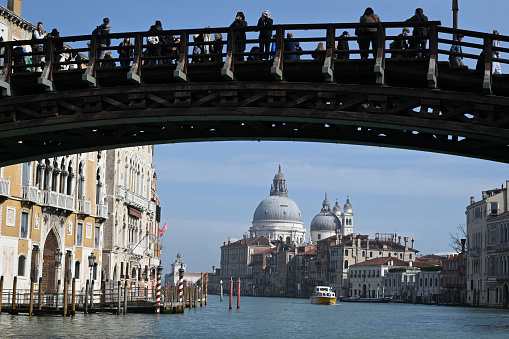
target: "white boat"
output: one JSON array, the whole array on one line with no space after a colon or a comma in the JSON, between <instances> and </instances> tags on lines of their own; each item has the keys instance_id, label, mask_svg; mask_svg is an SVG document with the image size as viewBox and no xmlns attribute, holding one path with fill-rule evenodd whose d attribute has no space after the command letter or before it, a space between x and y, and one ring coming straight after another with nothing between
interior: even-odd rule
<instances>
[{"instance_id":1,"label":"white boat","mask_svg":"<svg viewBox=\"0 0 509 339\"><path fill-rule=\"evenodd\" d=\"M337 300L335 292L328 286L316 286L311 297L310 296L311 302L311 303L316 304L335 304Z\"/></svg>"}]
</instances>

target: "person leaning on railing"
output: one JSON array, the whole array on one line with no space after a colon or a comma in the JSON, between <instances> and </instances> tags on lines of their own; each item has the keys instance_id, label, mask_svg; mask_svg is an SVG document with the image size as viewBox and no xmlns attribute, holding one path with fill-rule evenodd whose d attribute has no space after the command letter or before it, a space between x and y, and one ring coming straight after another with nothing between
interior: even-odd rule
<instances>
[{"instance_id":1,"label":"person leaning on railing","mask_svg":"<svg viewBox=\"0 0 509 339\"><path fill-rule=\"evenodd\" d=\"M367 59L369 55L369 44L371 40L373 51L373 57L376 58L377 50L377 27L370 27L368 28L356 28L355 33L358 37L364 37L370 39L362 39L358 40L359 48L361 51L361 59ZM377 23L381 22L380 17L376 14L374 12L372 8L368 7L360 18L359 23Z\"/></svg>"},{"instance_id":2,"label":"person leaning on railing","mask_svg":"<svg viewBox=\"0 0 509 339\"><path fill-rule=\"evenodd\" d=\"M453 55L449 55L449 59L451 67L452 66L457 66L455 67L465 66L462 60L463 56ZM462 53L462 49L461 45L457 44L453 44L450 49L451 52L460 53ZM457 42L461 42L464 36L460 34L457 34Z\"/></svg>"},{"instance_id":3,"label":"person leaning on railing","mask_svg":"<svg viewBox=\"0 0 509 339\"><path fill-rule=\"evenodd\" d=\"M244 61L244 56L237 54L244 53L246 47L246 42L245 44L246 36L246 31L236 31L235 34L235 44L234 48L235 56L235 61ZM246 21L245 22L245 17L243 12L238 12L234 21L230 26L231 28L240 27L247 27L248 25Z\"/></svg>"}]
</instances>

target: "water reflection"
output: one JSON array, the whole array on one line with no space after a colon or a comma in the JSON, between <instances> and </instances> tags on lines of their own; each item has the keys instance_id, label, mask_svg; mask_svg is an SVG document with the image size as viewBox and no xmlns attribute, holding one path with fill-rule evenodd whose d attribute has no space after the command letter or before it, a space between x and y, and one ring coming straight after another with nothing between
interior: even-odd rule
<instances>
[{"instance_id":1,"label":"water reflection","mask_svg":"<svg viewBox=\"0 0 509 339\"><path fill-rule=\"evenodd\" d=\"M68 318L53 316L31 318L25 315L12 316L4 313L0 316L0 337L5 338L174 338L219 338L264 338L268 337L303 338L315 337L324 338L443 338L464 338L468 336L479 338L509 338L509 311L503 310L400 304L381 304L341 303L335 306L314 305L303 299L267 298L242 298L240 309L228 310L228 299L220 304L218 296L211 296L207 307L189 310L184 315L157 315L129 314L122 316L107 314L78 315Z\"/></svg>"}]
</instances>

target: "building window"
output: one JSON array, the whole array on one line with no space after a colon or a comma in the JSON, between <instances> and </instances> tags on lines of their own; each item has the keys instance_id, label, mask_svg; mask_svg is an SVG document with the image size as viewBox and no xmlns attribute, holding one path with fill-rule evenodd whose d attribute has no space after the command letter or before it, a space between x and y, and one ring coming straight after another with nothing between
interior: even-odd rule
<instances>
[{"instance_id":1,"label":"building window","mask_svg":"<svg viewBox=\"0 0 509 339\"><path fill-rule=\"evenodd\" d=\"M76 280L79 280L80 278L80 263L81 262L77 261L75 263L75 274L74 276Z\"/></svg>"},{"instance_id":2,"label":"building window","mask_svg":"<svg viewBox=\"0 0 509 339\"><path fill-rule=\"evenodd\" d=\"M77 224L76 239L77 246L83 246L83 224L82 222L78 222Z\"/></svg>"},{"instance_id":3,"label":"building window","mask_svg":"<svg viewBox=\"0 0 509 339\"><path fill-rule=\"evenodd\" d=\"M26 211L22 211L21 214L20 236L20 238L25 239L27 238L28 234L28 219L29 213Z\"/></svg>"},{"instance_id":4,"label":"building window","mask_svg":"<svg viewBox=\"0 0 509 339\"><path fill-rule=\"evenodd\" d=\"M25 276L25 268L26 258L23 256L19 256L18 261L18 276Z\"/></svg>"},{"instance_id":5,"label":"building window","mask_svg":"<svg viewBox=\"0 0 509 339\"><path fill-rule=\"evenodd\" d=\"M95 227L94 242L94 248L98 249L100 244L100 227L98 226Z\"/></svg>"},{"instance_id":6,"label":"building window","mask_svg":"<svg viewBox=\"0 0 509 339\"><path fill-rule=\"evenodd\" d=\"M348 249L345 249L344 254L346 256L348 256Z\"/></svg>"}]
</instances>

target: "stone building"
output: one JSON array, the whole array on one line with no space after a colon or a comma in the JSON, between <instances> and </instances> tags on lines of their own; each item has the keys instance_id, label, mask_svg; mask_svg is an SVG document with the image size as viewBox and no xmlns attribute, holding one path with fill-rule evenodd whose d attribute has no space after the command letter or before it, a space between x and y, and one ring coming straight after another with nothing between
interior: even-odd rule
<instances>
[{"instance_id":1,"label":"stone building","mask_svg":"<svg viewBox=\"0 0 509 339\"><path fill-rule=\"evenodd\" d=\"M404 268L408 267L409 263L399 259L391 257L382 257L364 261L350 266L349 275L349 297L374 298L379 298L387 296L386 292L386 288L384 284L384 277L388 274L389 269L397 267Z\"/></svg>"},{"instance_id":2,"label":"stone building","mask_svg":"<svg viewBox=\"0 0 509 339\"><path fill-rule=\"evenodd\" d=\"M310 226L310 242L315 243L320 240L338 234L345 236L353 233L353 216L352 207L348 197L344 207L344 213L342 213L337 201L331 212L330 203L325 193L325 198L322 204L322 208L319 214L316 215L312 220Z\"/></svg>"},{"instance_id":3,"label":"stone building","mask_svg":"<svg viewBox=\"0 0 509 339\"><path fill-rule=\"evenodd\" d=\"M26 20L21 17L21 0L8 0L7 4L7 8L0 6L0 36L4 41L21 40L30 40L32 37L32 32L36 29L36 25Z\"/></svg>"},{"instance_id":4,"label":"stone building","mask_svg":"<svg viewBox=\"0 0 509 339\"><path fill-rule=\"evenodd\" d=\"M491 215L487 220L487 244L486 255L487 259L486 276L487 283L486 292L486 305L496 307L508 308L509 300L509 211L499 215L498 210L490 210Z\"/></svg>"},{"instance_id":5,"label":"stone building","mask_svg":"<svg viewBox=\"0 0 509 339\"><path fill-rule=\"evenodd\" d=\"M55 291L55 281L75 278L79 290L87 279L101 280L105 278L102 269L102 259L104 228L104 222L108 217L108 209L105 203L106 192L100 188L105 186L105 151L99 151L45 159L5 167L0 170L0 224L0 270L5 279L6 287L12 286L12 278L17 275L19 288L28 288L31 277L36 281L42 277L44 291Z\"/></svg>"},{"instance_id":6,"label":"stone building","mask_svg":"<svg viewBox=\"0 0 509 339\"><path fill-rule=\"evenodd\" d=\"M105 271L107 279L127 281L141 287L150 286L155 283L157 267L160 263L160 247L158 243L159 221L159 200L156 189L156 177L152 160L154 145L108 150L106 158L106 176L108 185L105 189L107 193L107 201L111 216L105 223L105 241L103 258Z\"/></svg>"},{"instance_id":7,"label":"stone building","mask_svg":"<svg viewBox=\"0 0 509 339\"><path fill-rule=\"evenodd\" d=\"M504 276L503 265L500 265L500 270L497 271L497 264L503 263L505 242L501 230L504 226L504 217L505 213L509 212L509 199L507 191L508 180L505 187L483 191L481 200L476 202L474 197L470 197L470 204L466 208L467 232L467 256L466 303L472 305L490 305L492 300L500 299L503 302L497 304L504 305L503 298L492 295L488 296L488 280L490 283L490 294L496 293L501 291L500 296L504 294L504 283L509 283L509 278ZM488 222L490 226L488 229Z\"/></svg>"}]
</instances>

